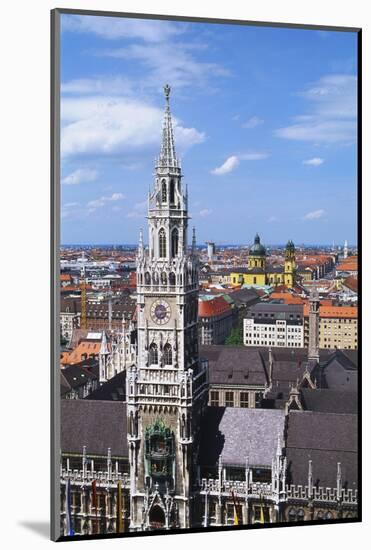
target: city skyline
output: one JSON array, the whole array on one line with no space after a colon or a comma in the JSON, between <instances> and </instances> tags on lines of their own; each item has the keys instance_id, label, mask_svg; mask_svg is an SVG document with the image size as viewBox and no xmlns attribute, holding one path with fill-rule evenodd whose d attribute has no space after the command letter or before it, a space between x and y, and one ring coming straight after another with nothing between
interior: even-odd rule
<instances>
[{"instance_id":1,"label":"city skyline","mask_svg":"<svg viewBox=\"0 0 371 550\"><path fill-rule=\"evenodd\" d=\"M356 35L352 33L245 26L202 24L184 22L141 20L70 15L62 15L61 199L62 244L133 244L138 241L139 229L146 226L145 212L148 202L142 200L153 181L154 159L159 153L160 134L158 130L163 108L162 86L168 81L173 90L172 112L175 124L176 143L192 198L190 205L191 225L196 227L198 243L211 240L222 246L228 244L250 244L258 231L263 243L278 242L284 244L289 238L300 244L356 243Z\"/></svg>"}]
</instances>

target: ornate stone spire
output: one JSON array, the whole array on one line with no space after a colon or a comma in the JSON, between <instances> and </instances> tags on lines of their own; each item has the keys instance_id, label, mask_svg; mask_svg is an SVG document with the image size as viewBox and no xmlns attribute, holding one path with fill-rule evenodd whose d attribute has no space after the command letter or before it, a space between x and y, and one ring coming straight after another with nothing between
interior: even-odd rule
<instances>
[{"instance_id":1,"label":"ornate stone spire","mask_svg":"<svg viewBox=\"0 0 371 550\"><path fill-rule=\"evenodd\" d=\"M162 141L160 155L156 164L156 168L180 168L178 160L176 156L175 149L172 122L169 99L171 88L167 83L164 88L165 100L166 102L163 122L162 135Z\"/></svg>"},{"instance_id":2,"label":"ornate stone spire","mask_svg":"<svg viewBox=\"0 0 371 550\"><path fill-rule=\"evenodd\" d=\"M144 254L143 234L143 229L141 227L139 235L138 253L138 258L143 258Z\"/></svg>"},{"instance_id":3,"label":"ornate stone spire","mask_svg":"<svg viewBox=\"0 0 371 550\"><path fill-rule=\"evenodd\" d=\"M312 364L318 363L319 359L319 328L320 306L320 300L318 292L316 288L312 288L309 298L309 333L308 356L308 362Z\"/></svg>"},{"instance_id":4,"label":"ornate stone spire","mask_svg":"<svg viewBox=\"0 0 371 550\"><path fill-rule=\"evenodd\" d=\"M194 254L196 250L196 232L195 227L193 227L192 242L192 253Z\"/></svg>"},{"instance_id":5,"label":"ornate stone spire","mask_svg":"<svg viewBox=\"0 0 371 550\"><path fill-rule=\"evenodd\" d=\"M109 353L108 346L107 342L106 335L105 331L102 332L102 337L100 349L99 354L102 355L108 355Z\"/></svg>"}]
</instances>

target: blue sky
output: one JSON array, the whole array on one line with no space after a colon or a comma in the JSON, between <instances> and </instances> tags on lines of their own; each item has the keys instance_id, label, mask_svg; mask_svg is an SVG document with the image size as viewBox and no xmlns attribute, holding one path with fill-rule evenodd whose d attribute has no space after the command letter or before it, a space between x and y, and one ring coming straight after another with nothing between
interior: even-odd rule
<instances>
[{"instance_id":1,"label":"blue sky","mask_svg":"<svg viewBox=\"0 0 371 550\"><path fill-rule=\"evenodd\" d=\"M258 230L264 243L285 243L290 238L296 243L356 243L357 187L356 162L356 33L86 16L62 15L61 54L61 219L61 243L106 244L137 243L140 226L146 228L146 202L148 189L153 183L154 160L160 149L162 113L164 104L163 85L168 82L172 88L171 107L174 121L177 153L182 159L184 182L188 182L191 225L196 227L198 242L249 244Z\"/></svg>"}]
</instances>

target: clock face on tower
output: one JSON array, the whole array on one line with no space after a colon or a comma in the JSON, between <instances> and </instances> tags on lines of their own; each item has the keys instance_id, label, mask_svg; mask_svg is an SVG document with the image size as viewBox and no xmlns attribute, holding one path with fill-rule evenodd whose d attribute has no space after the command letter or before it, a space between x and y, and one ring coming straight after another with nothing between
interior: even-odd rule
<instances>
[{"instance_id":1,"label":"clock face on tower","mask_svg":"<svg viewBox=\"0 0 371 550\"><path fill-rule=\"evenodd\" d=\"M165 324L169 321L171 314L171 309L169 304L165 300L161 299L152 303L150 312L152 320L157 324L161 325Z\"/></svg>"}]
</instances>

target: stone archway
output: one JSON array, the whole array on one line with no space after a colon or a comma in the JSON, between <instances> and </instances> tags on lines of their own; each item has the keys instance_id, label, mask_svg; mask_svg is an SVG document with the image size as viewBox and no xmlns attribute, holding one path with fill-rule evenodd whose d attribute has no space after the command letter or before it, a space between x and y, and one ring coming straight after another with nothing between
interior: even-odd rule
<instances>
[{"instance_id":1,"label":"stone archway","mask_svg":"<svg viewBox=\"0 0 371 550\"><path fill-rule=\"evenodd\" d=\"M149 516L150 529L164 529L165 527L165 515L164 511L161 506L157 505L154 505L150 511Z\"/></svg>"}]
</instances>

